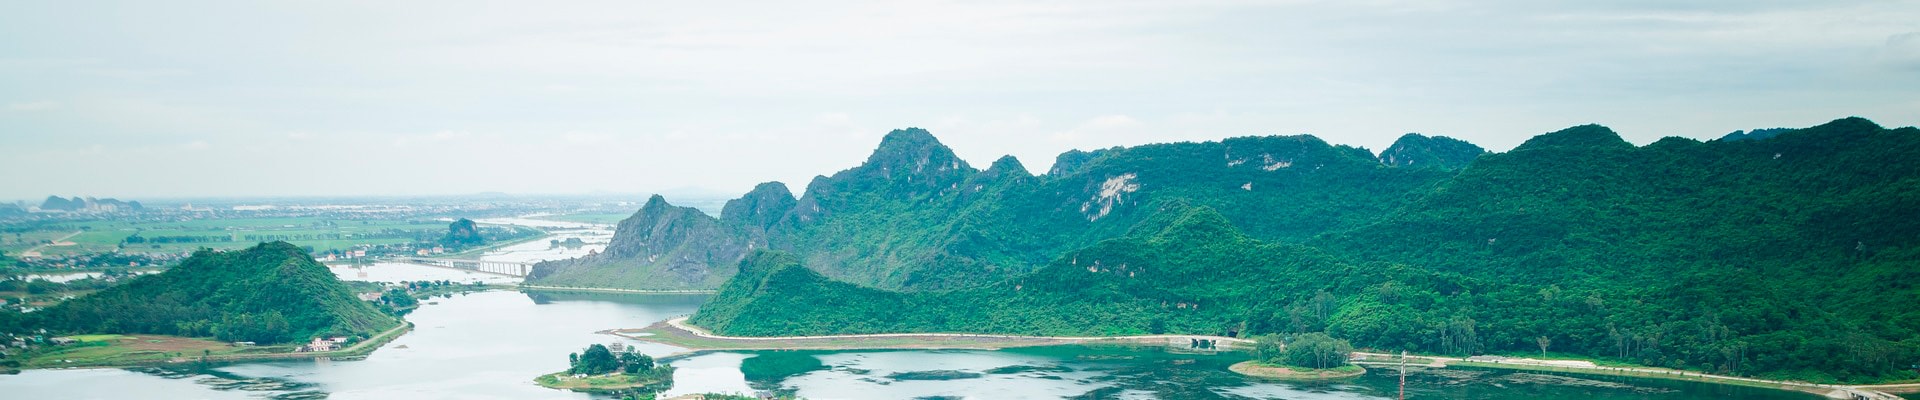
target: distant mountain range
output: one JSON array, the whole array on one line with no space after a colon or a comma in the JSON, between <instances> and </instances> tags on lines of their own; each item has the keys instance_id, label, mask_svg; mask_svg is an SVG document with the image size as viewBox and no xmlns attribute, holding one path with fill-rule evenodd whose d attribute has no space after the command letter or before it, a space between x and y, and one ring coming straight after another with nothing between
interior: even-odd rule
<instances>
[{"instance_id":1,"label":"distant mountain range","mask_svg":"<svg viewBox=\"0 0 1920 400\"><path fill-rule=\"evenodd\" d=\"M758 335L953 331L1052 334L1204 333L1237 336L1325 331L1368 348L1452 354L1563 352L1652 365L1819 381L1897 380L1920 354L1920 234L1920 129L1886 129L1864 119L1848 118L1805 129L1744 132L1707 142L1672 137L1635 147L1604 126L1585 125L1540 135L1505 153L1491 153L1459 140L1409 135L1378 155L1306 136L1244 137L1213 142L1157 144L1061 154L1049 174L1032 176L1010 156L981 171L970 166L922 129L894 130L861 166L817 179L797 198L779 183L765 184L729 204L718 219L656 199L620 225L613 246L597 257L537 265L533 281L632 288L722 288L693 320L724 334Z\"/></svg>"},{"instance_id":2,"label":"distant mountain range","mask_svg":"<svg viewBox=\"0 0 1920 400\"><path fill-rule=\"evenodd\" d=\"M98 199L91 197L81 197L63 198L56 196L48 196L38 208L44 211L61 211L76 212L80 211L101 212L128 211L139 211L145 209L139 201L122 201L111 198Z\"/></svg>"}]
</instances>

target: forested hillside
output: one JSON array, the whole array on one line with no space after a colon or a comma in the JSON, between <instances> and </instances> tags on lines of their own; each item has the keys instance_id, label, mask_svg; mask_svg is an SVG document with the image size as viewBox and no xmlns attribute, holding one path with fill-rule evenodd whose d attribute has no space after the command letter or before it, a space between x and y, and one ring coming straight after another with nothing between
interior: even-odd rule
<instances>
[{"instance_id":1,"label":"forested hillside","mask_svg":"<svg viewBox=\"0 0 1920 400\"><path fill-rule=\"evenodd\" d=\"M1851 118L1758 139L1696 141L1672 137L1638 148L1602 126L1582 126L1542 135L1509 152L1478 157L1465 168L1404 190L1380 212L1375 198L1325 197L1298 210L1364 210L1318 220L1281 210L1263 218L1236 198L1199 186L1125 204L1132 234L1057 253L1044 267L972 288L934 292L892 291L837 279L805 256L768 254L748 257L737 277L693 320L723 333L749 335L948 331L1053 334L1198 333L1232 335L1325 331L1364 347L1449 354L1562 352L1651 365L1822 381L1864 381L1913 376L1905 367L1920 361L1920 251L1920 152L1920 129L1884 129L1866 120ZM1099 217L1074 226L1059 219L1023 218L1019 230L978 234L1022 235L1027 238L1100 237ZM1120 156L1108 149L1061 173L1074 174ZM1188 178L1220 183L1222 169ZM1140 176L1178 172L1140 168ZM1354 185L1299 190L1326 193ZM1162 150L1203 144L1170 144Z\"/></svg>"},{"instance_id":2,"label":"forested hillside","mask_svg":"<svg viewBox=\"0 0 1920 400\"><path fill-rule=\"evenodd\" d=\"M1015 158L1003 157L983 171L966 164L924 130L910 129L891 132L867 161L852 169L816 178L796 200L783 184L769 183L728 204L718 220L691 210L663 214L664 200L657 199L620 225L613 247L604 256L537 265L534 282L634 288L715 287L751 249L769 248L790 252L823 276L864 286L909 291L962 289L997 282L1035 270L1062 253L1121 235L1150 213L1142 206L1168 198L1213 208L1254 237L1296 243L1330 231L1354 228L1379 219L1455 173L1449 166L1476 158L1483 150L1456 140L1413 135L1395 148L1433 162L1398 168L1362 149L1329 144L1311 136L1242 137L1215 142L1158 144L1062 154L1048 175L1034 176ZM697 251L659 252L689 242ZM625 251L642 243L653 251Z\"/></svg>"},{"instance_id":3,"label":"forested hillside","mask_svg":"<svg viewBox=\"0 0 1920 400\"><path fill-rule=\"evenodd\" d=\"M358 298L324 266L314 261L304 250L284 242L275 242L235 251L202 250L164 272L136 278L128 282L27 315L52 331L68 333L141 333L217 338L221 340L267 343L301 342L317 336L366 336L395 326L399 321Z\"/></svg>"}]
</instances>

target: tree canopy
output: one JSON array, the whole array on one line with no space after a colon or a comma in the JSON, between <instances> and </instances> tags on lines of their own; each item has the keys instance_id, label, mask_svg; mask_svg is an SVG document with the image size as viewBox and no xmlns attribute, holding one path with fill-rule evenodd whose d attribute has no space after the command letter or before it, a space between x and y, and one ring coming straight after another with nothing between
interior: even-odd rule
<instances>
[{"instance_id":1,"label":"tree canopy","mask_svg":"<svg viewBox=\"0 0 1920 400\"><path fill-rule=\"evenodd\" d=\"M1906 367L1920 360L1920 267L1920 219L1901 218L1920 204L1920 129L1888 129L1852 117L1758 139L1703 142L1674 138L1636 147L1605 127L1590 124L1541 135L1508 152L1476 156L1462 169L1396 167L1308 137L1237 138L1217 143L1180 143L1075 153L1044 177L1010 172L971 171L909 134L861 167L816 182L782 219L763 219L768 249L743 255L734 278L692 320L727 335L771 335L907 332L978 332L1077 335L1180 333L1234 336L1323 332L1365 348L1460 355L1554 351L1646 365L1824 382L1915 378Z\"/></svg>"},{"instance_id":2,"label":"tree canopy","mask_svg":"<svg viewBox=\"0 0 1920 400\"><path fill-rule=\"evenodd\" d=\"M217 338L221 340L267 343L298 342L321 336L367 336L395 326L399 321L358 298L324 266L314 261L304 250L282 241L234 251L201 250L164 272L133 278L128 282L27 315L52 331L75 333L142 333Z\"/></svg>"}]
</instances>

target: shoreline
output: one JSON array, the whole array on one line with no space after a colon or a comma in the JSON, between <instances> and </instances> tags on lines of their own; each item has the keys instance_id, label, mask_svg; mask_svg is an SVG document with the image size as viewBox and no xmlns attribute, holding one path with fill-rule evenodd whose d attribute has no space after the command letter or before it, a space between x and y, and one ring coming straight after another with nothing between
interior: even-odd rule
<instances>
[{"instance_id":1,"label":"shoreline","mask_svg":"<svg viewBox=\"0 0 1920 400\"><path fill-rule=\"evenodd\" d=\"M760 337L739 337L718 335L686 323L687 316L680 316L639 329L615 329L598 332L630 339L679 347L688 350L662 358L677 357L713 351L740 350L871 350L894 349L962 349L995 350L1006 348L1077 344L1170 344L1172 340L1203 339L1215 340L1229 350L1250 345L1251 340L1201 335L1160 335L1093 337L1060 337L949 333L917 333ZM1409 355L1407 361L1426 361L1417 365L1433 368L1444 368L1451 365L1486 368L1574 373L1691 381L1789 390L1842 399L1905 400L1880 389L1920 392L1920 384L1856 385L1838 385L1780 381L1720 375L1689 371L1636 367L1604 367L1576 361L1510 359L1506 362L1477 362L1461 358ZM1400 355L1354 351L1355 364L1398 364Z\"/></svg>"},{"instance_id":2,"label":"shoreline","mask_svg":"<svg viewBox=\"0 0 1920 400\"><path fill-rule=\"evenodd\" d=\"M899 349L948 349L997 350L1006 348L1082 344L1173 345L1193 339L1216 340L1230 349L1235 343L1247 342L1242 339L1197 335L1155 335L1100 337L1062 337L952 333L919 333L769 337L735 337L712 334L704 329L686 324L687 317L682 316L655 323L645 328L613 329L597 332L635 340L679 347L687 350L662 357L664 359L714 351L737 350L876 350Z\"/></svg>"},{"instance_id":3,"label":"shoreline","mask_svg":"<svg viewBox=\"0 0 1920 400\"><path fill-rule=\"evenodd\" d=\"M1228 367L1230 371L1249 377L1289 380L1303 380L1308 381L1331 380L1356 377L1364 375L1369 371L1358 365L1349 364L1355 370L1345 371L1337 371L1330 369L1300 371L1291 366L1279 365L1273 365L1253 360L1239 362Z\"/></svg>"},{"instance_id":4,"label":"shoreline","mask_svg":"<svg viewBox=\"0 0 1920 400\"><path fill-rule=\"evenodd\" d=\"M670 373L668 379L647 378L618 373L607 374L576 378L566 371L560 371L539 376L533 379L534 384L547 389L564 390L579 393L586 393L609 394L631 389L636 389L659 385L664 383L671 384ZM622 379L628 381L614 384L604 384L594 381L598 379L608 379L610 378Z\"/></svg>"},{"instance_id":5,"label":"shoreline","mask_svg":"<svg viewBox=\"0 0 1920 400\"><path fill-rule=\"evenodd\" d=\"M399 325L345 349L325 352L299 352L236 354L213 356L187 357L133 361L113 361L90 363L82 365L63 365L51 367L22 367L19 371L34 370L87 369L121 368L147 366L179 365L193 363L223 363L280 360L292 360L325 358L337 360L363 358L384 345L412 330L415 324L403 320Z\"/></svg>"},{"instance_id":6,"label":"shoreline","mask_svg":"<svg viewBox=\"0 0 1920 400\"><path fill-rule=\"evenodd\" d=\"M1443 368L1454 366L1509 370L1552 372L1684 381L1765 388L1801 392L1838 399L1905 400L1900 397L1878 389L1886 386L1902 388L1911 386L1920 391L1920 384L1864 385L1844 385L1772 380L1721 375L1692 371L1645 367L1620 367L1598 366L1586 361L1518 359L1506 359L1501 362L1474 361L1462 358L1420 355L1407 355L1407 365L1428 368ZM1400 355L1354 351L1354 365L1399 365Z\"/></svg>"}]
</instances>

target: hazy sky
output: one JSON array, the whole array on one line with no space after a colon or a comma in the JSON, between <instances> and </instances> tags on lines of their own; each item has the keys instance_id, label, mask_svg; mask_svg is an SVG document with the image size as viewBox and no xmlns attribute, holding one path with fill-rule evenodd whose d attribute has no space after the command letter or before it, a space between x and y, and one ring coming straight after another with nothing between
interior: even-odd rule
<instances>
[{"instance_id":1,"label":"hazy sky","mask_svg":"<svg viewBox=\"0 0 1920 400\"><path fill-rule=\"evenodd\" d=\"M1889 126L1920 125L1920 1L1235 1L895 2L383 2L9 1L0 11L0 198L37 199L50 194L147 198L164 196L646 192L697 186L736 194L759 182L778 179L794 187L860 162L890 128L925 127L977 167L1010 153L1041 173L1062 150L1252 135L1313 133L1329 141L1380 150L1406 131L1453 136L1502 152L1533 135L1583 123L1604 123L1640 145L1664 136L1712 138L1737 129L1808 126L1855 114Z\"/></svg>"}]
</instances>

